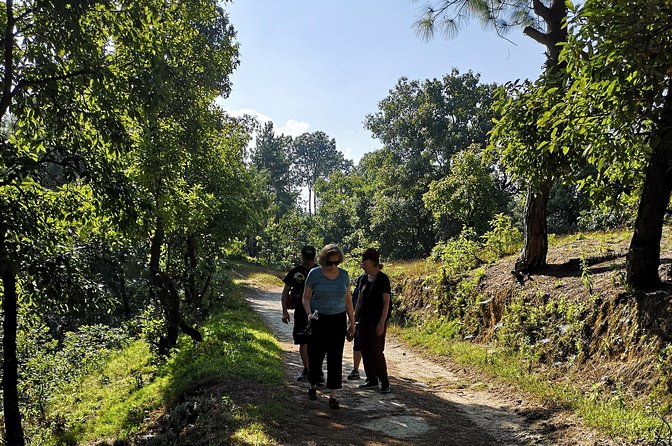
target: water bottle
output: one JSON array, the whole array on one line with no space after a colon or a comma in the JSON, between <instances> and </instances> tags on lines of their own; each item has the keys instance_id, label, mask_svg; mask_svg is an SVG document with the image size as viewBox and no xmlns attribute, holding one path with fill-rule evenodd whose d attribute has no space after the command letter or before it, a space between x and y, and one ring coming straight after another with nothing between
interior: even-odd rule
<instances>
[{"instance_id":1,"label":"water bottle","mask_svg":"<svg viewBox=\"0 0 672 446\"><path fill-rule=\"evenodd\" d=\"M314 310L310 318L310 322L319 320L319 315L318 310Z\"/></svg>"}]
</instances>

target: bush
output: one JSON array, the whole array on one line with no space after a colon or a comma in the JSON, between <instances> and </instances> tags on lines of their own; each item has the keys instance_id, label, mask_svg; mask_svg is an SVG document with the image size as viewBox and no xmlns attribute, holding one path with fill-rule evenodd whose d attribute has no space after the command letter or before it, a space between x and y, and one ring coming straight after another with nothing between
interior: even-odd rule
<instances>
[{"instance_id":1,"label":"bush","mask_svg":"<svg viewBox=\"0 0 672 446\"><path fill-rule=\"evenodd\" d=\"M444 273L447 277L456 278L461 277L469 271L484 262L479 257L481 246L474 230L470 228L464 228L457 238L446 242L441 242L434 247L431 255L434 260L443 263L444 267Z\"/></svg>"},{"instance_id":2,"label":"bush","mask_svg":"<svg viewBox=\"0 0 672 446\"><path fill-rule=\"evenodd\" d=\"M496 258L515 254L520 250L523 244L523 235L519 229L513 226L513 222L510 216L502 214L498 214L489 224L492 229L482 236L484 250L489 251Z\"/></svg>"}]
</instances>

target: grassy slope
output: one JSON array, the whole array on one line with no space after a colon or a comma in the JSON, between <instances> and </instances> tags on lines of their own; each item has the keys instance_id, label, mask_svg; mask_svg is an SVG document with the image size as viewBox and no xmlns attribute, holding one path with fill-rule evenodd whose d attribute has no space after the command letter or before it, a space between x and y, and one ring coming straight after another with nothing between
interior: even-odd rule
<instances>
[{"instance_id":1,"label":"grassy slope","mask_svg":"<svg viewBox=\"0 0 672 446\"><path fill-rule=\"evenodd\" d=\"M586 423L607 433L632 440L671 436L661 418L670 412L669 394L660 385L667 379L661 372L660 352L666 349L666 339L641 323L641 302L646 296L623 298L629 294L622 282L624 261L622 257L577 271L556 271L553 267L520 285L510 274L514 257L509 257L477 272L477 286L470 290L462 318L440 317L447 305L435 283L426 278L440 275L440 265L425 261L410 262L386 265L386 270L393 278L404 283L403 295L398 297L400 306L422 314L423 323L410 323L395 327L390 331L410 344L475 369L491 378L517 387L538 397L549 404L576 412ZM577 258L587 258L624 253L631 234L626 230L552 237L548 263L558 265ZM567 342L581 343L578 356L555 358L552 352L567 349ZM662 250L664 255L670 251L669 230L665 230ZM464 326L479 325L473 336L465 336ZM509 340L514 330L518 341L513 348ZM458 299L460 294L454 292L448 299ZM566 336L553 334L569 330ZM666 300L670 292L662 291Z\"/></svg>"},{"instance_id":2,"label":"grassy slope","mask_svg":"<svg viewBox=\"0 0 672 446\"><path fill-rule=\"evenodd\" d=\"M75 442L85 443L122 441L133 437L140 433L149 433L152 440L147 444L182 444L181 439L188 435L190 444L275 444L272 422L282 415L283 408L278 404L268 403L258 404L258 393L267 393L271 397L282 381L282 368L281 351L278 344L257 316L242 300L240 296L228 297L226 306L212 315L202 328L204 341L195 345L189 338L181 337L178 348L168 362L158 367L152 364L153 357L147 344L140 340L134 342L111 358L97 373L88 376L72 388L66 389L56 405L50 408L50 415L71 421L56 440L60 443Z\"/></svg>"}]
</instances>

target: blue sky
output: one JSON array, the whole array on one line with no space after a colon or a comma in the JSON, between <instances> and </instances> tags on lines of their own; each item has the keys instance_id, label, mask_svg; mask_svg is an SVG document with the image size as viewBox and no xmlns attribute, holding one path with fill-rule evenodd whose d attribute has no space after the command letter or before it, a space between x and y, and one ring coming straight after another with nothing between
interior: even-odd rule
<instances>
[{"instance_id":1,"label":"blue sky","mask_svg":"<svg viewBox=\"0 0 672 446\"><path fill-rule=\"evenodd\" d=\"M418 37L413 27L423 1L398 0L237 0L225 5L240 44L241 64L232 77L233 87L230 97L223 101L223 106L233 114L246 113L257 115L261 120L272 120L279 132L295 136L305 131L323 131L336 140L337 147L349 158L358 161L362 155L382 146L362 125L365 115L376 111L378 102L385 97L402 75L414 80L441 77L454 67L463 72L470 70L481 74L481 81L502 83L511 80L538 77L544 60L543 47L522 34L521 30L513 30L507 36L511 43L499 37L492 30L484 30L476 20L464 27L455 38L449 40L440 35L428 42Z\"/></svg>"}]
</instances>

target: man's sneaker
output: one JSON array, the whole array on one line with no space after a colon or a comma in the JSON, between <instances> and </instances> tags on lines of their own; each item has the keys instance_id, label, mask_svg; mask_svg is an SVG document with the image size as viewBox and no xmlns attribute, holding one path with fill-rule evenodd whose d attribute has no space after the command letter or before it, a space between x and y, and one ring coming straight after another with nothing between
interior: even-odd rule
<instances>
[{"instance_id":1,"label":"man's sneaker","mask_svg":"<svg viewBox=\"0 0 672 446\"><path fill-rule=\"evenodd\" d=\"M353 369L347 377L348 380L356 380L360 379L360 374L358 370L357 369Z\"/></svg>"},{"instance_id":2,"label":"man's sneaker","mask_svg":"<svg viewBox=\"0 0 672 446\"><path fill-rule=\"evenodd\" d=\"M304 369L302 373L297 377L297 381L302 382L308 381L308 370L306 369Z\"/></svg>"},{"instance_id":3,"label":"man's sneaker","mask_svg":"<svg viewBox=\"0 0 672 446\"><path fill-rule=\"evenodd\" d=\"M373 388L377 388L378 386L378 382L376 381L371 381L367 380L362 384L359 385L358 388L365 389Z\"/></svg>"},{"instance_id":4,"label":"man's sneaker","mask_svg":"<svg viewBox=\"0 0 672 446\"><path fill-rule=\"evenodd\" d=\"M317 399L316 389L312 388L311 387L308 391L309 400L313 400L313 401Z\"/></svg>"},{"instance_id":5,"label":"man's sneaker","mask_svg":"<svg viewBox=\"0 0 672 446\"><path fill-rule=\"evenodd\" d=\"M381 385L380 390L381 393L390 393L390 385L389 381L381 381Z\"/></svg>"}]
</instances>

